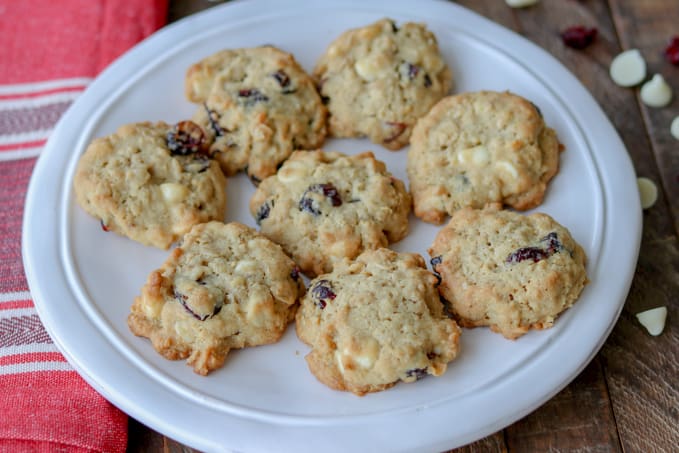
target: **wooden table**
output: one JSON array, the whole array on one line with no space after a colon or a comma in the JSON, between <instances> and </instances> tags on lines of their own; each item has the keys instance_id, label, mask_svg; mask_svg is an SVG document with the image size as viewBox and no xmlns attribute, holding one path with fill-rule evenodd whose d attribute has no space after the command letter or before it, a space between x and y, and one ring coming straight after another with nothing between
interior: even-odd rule
<instances>
[{"instance_id":1,"label":"wooden table","mask_svg":"<svg viewBox=\"0 0 679 453\"><path fill-rule=\"evenodd\" d=\"M501 431L456 451L465 452L613 451L638 452L679 452L679 330L677 326L679 301L679 142L669 134L670 121L679 114L679 68L665 61L662 52L670 37L679 34L679 0L545 0L527 9L511 9L501 0L465 0L457 2L523 35L548 51L572 71L597 99L620 134L634 162L637 174L652 179L659 186L659 199L653 207L644 212L644 232L636 274L622 314L612 333L597 356L571 384L532 414ZM676 97L669 106L661 109L648 108L640 101L638 89L625 89L615 86L607 73L610 62L621 50L639 48L647 62L649 74L661 73L672 87ZM191 452L195 451L130 419L129 452ZM583 51L566 48L559 37L560 31L571 25L595 26L599 31L595 43ZM668 306L669 314L664 334L652 338L636 320L635 313L658 306ZM203 0L170 0L169 22L217 4Z\"/></svg>"}]
</instances>

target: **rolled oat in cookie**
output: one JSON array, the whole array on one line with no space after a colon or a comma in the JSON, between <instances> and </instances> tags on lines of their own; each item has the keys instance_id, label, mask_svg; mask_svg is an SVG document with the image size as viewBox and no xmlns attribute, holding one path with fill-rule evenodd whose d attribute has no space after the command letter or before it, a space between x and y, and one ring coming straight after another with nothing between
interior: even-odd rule
<instances>
[{"instance_id":1,"label":"rolled oat in cookie","mask_svg":"<svg viewBox=\"0 0 679 453\"><path fill-rule=\"evenodd\" d=\"M331 43L316 65L313 74L317 81L322 96L330 112L329 133L336 137L357 137L366 136L373 142L392 150L399 149L407 145L414 123L451 89L452 73L441 56L435 36L424 24L406 23L399 25L391 19L383 19L370 25L346 31Z\"/></svg>"},{"instance_id":2,"label":"rolled oat in cookie","mask_svg":"<svg viewBox=\"0 0 679 453\"><path fill-rule=\"evenodd\" d=\"M384 247L405 237L408 232L408 217L411 206L411 200L404 183L391 175L383 162L376 160L371 152L350 156L341 153L318 151L296 151L285 163L277 174L266 179L260 184L250 201L250 211L260 226L262 233L282 246L306 274L314 276L331 270L334 263L344 258L354 258L364 251Z\"/></svg>"},{"instance_id":3,"label":"rolled oat in cookie","mask_svg":"<svg viewBox=\"0 0 679 453\"><path fill-rule=\"evenodd\" d=\"M447 225L440 230L429 250L433 270L440 276L439 291L455 318L464 327L486 326L510 339L518 338L530 329L543 329L551 327L558 316L576 302L587 282L585 252L573 238L567 229L546 214L523 215L494 206L483 210L467 208L455 212Z\"/></svg>"},{"instance_id":4,"label":"rolled oat in cookie","mask_svg":"<svg viewBox=\"0 0 679 453\"><path fill-rule=\"evenodd\" d=\"M326 123L327 111L321 100L313 81L291 54L270 46L223 50L196 63L189 68L186 77L186 96L190 101L199 104L193 120L206 129L210 143L210 153L219 162L227 176L244 170L255 184L274 173L292 151L302 149L316 149L322 145L326 135Z\"/></svg>"},{"instance_id":5,"label":"rolled oat in cookie","mask_svg":"<svg viewBox=\"0 0 679 453\"><path fill-rule=\"evenodd\" d=\"M164 264L150 274L139 296L135 298L128 320L129 329L136 335L149 338L157 352L171 360L186 359L196 373L203 375L222 367L230 350L273 343L278 341L294 317L300 297L304 294L305 288L295 263L275 244L254 230L239 223L210 222L195 226L184 238L182 244L174 249Z\"/></svg>"},{"instance_id":6,"label":"rolled oat in cookie","mask_svg":"<svg viewBox=\"0 0 679 453\"><path fill-rule=\"evenodd\" d=\"M336 265L333 272L319 276L310 283L309 290L302 301L296 317L296 329L298 337L312 348L306 359L311 372L324 384L334 389L353 392L358 395L387 389L399 382L413 382L428 376L440 376L446 371L448 363L455 359L459 352L460 329L454 321L446 316L436 288L437 278L426 269L424 259L418 254L400 253L383 248L363 253L353 261L347 259Z\"/></svg>"},{"instance_id":7,"label":"rolled oat in cookie","mask_svg":"<svg viewBox=\"0 0 679 453\"><path fill-rule=\"evenodd\" d=\"M547 127L538 107L523 97L507 92L482 91L465 93L444 98L425 116L419 120L413 132L407 162L407 171L416 215L427 222L440 224L457 210L465 207L480 208L492 203L500 203L518 210L532 209L542 203L548 183L557 173L561 146L553 129Z\"/></svg>"},{"instance_id":8,"label":"rolled oat in cookie","mask_svg":"<svg viewBox=\"0 0 679 453\"><path fill-rule=\"evenodd\" d=\"M144 122L122 126L114 133L105 137L95 139L80 158L74 178L74 188L77 202L87 212L100 220L102 228L106 231L113 231L144 244L166 249L197 224L213 220L222 220L225 214L226 198L225 190L226 180L218 164L207 156L204 131L193 122L184 121L172 126L163 122L154 123Z\"/></svg>"}]
</instances>

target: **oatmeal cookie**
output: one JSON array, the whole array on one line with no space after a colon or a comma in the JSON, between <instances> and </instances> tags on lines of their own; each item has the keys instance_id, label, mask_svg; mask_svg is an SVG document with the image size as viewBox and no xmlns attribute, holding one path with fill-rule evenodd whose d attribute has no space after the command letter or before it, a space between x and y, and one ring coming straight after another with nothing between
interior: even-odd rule
<instances>
[{"instance_id":1,"label":"oatmeal cookie","mask_svg":"<svg viewBox=\"0 0 679 453\"><path fill-rule=\"evenodd\" d=\"M448 224L439 231L429 251L432 267L442 280L439 289L442 296L450 305L450 309L460 324L465 327L486 326L510 339L518 338L530 329L543 329L551 327L558 315L575 303L587 282L585 253L567 230L548 215L540 213L529 215L500 210L496 206L481 210L466 208L455 212Z\"/></svg>"},{"instance_id":2,"label":"oatmeal cookie","mask_svg":"<svg viewBox=\"0 0 679 453\"><path fill-rule=\"evenodd\" d=\"M424 259L418 254L400 253L385 248L362 253L355 261L345 260L336 266L334 271L313 280L296 316L296 330L299 338L313 348L306 358L310 371L323 383L334 389L350 391L358 395L387 389L400 381L413 382L427 375L440 376L446 371L448 363L458 356L460 330L456 323L445 315L435 286L437 281L434 275L426 270Z\"/></svg>"},{"instance_id":3,"label":"oatmeal cookie","mask_svg":"<svg viewBox=\"0 0 679 453\"><path fill-rule=\"evenodd\" d=\"M192 119L206 129L210 143L210 152L221 165L227 176L242 170L246 172L255 184L274 173L291 152L298 149L315 149L321 146L326 136L326 122L327 112L311 78L298 63L291 54L270 46L263 47L223 50L189 67L186 78L186 96L192 102L201 104Z\"/></svg>"},{"instance_id":4,"label":"oatmeal cookie","mask_svg":"<svg viewBox=\"0 0 679 453\"><path fill-rule=\"evenodd\" d=\"M448 93L452 84L451 72L441 56L435 35L422 24L406 23L398 26L391 19L383 19L367 26L346 31L331 44L317 63L313 73L320 88L321 94L329 109L329 133L336 137L353 137L366 136L373 142L392 150L397 150L407 145L413 126L435 103Z\"/></svg>"},{"instance_id":5,"label":"oatmeal cookie","mask_svg":"<svg viewBox=\"0 0 679 453\"><path fill-rule=\"evenodd\" d=\"M528 100L508 92L481 91L461 94L444 98L424 117L419 121L414 129L408 154L407 171L416 215L427 222L441 223L456 210L464 207L481 208L490 203L502 203L518 210L526 210L536 207L542 202L548 183L558 171L560 145L554 130L546 126L539 109Z\"/></svg>"},{"instance_id":6,"label":"oatmeal cookie","mask_svg":"<svg viewBox=\"0 0 679 453\"><path fill-rule=\"evenodd\" d=\"M125 125L109 136L95 139L80 158L74 178L74 188L77 202L88 213L101 220L101 226L106 231L113 231L144 244L166 249L194 225L212 220L222 220L225 214L226 199L225 190L226 180L218 164L208 157L203 148L204 135L202 129L194 123L186 121L173 126L162 122L154 123L147 122Z\"/></svg>"},{"instance_id":7,"label":"oatmeal cookie","mask_svg":"<svg viewBox=\"0 0 679 453\"><path fill-rule=\"evenodd\" d=\"M181 246L173 250L165 263L150 274L139 296L134 300L128 320L128 326L134 334L150 339L157 352L171 360L186 359L196 373L203 375L222 367L229 350L277 342L294 317L299 299L304 293L304 285L294 262L275 244L251 228L236 222L227 224L214 221L196 226L185 236Z\"/></svg>"},{"instance_id":8,"label":"oatmeal cookie","mask_svg":"<svg viewBox=\"0 0 679 453\"><path fill-rule=\"evenodd\" d=\"M403 182L391 176L382 162L375 159L371 151L349 157L339 152L315 151L296 151L275 175L263 180L250 201L250 210L261 228L261 232L278 244L295 260L303 271L311 276L332 270L333 263L343 258L354 258L365 250L384 247L405 237L408 231L408 217L411 205L411 200Z\"/></svg>"}]
</instances>

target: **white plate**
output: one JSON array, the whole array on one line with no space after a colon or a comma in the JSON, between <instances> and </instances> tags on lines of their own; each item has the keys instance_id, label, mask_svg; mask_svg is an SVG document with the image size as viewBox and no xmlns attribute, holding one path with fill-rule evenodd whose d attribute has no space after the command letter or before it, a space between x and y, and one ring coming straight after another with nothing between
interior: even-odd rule
<instances>
[{"instance_id":1,"label":"white plate","mask_svg":"<svg viewBox=\"0 0 679 453\"><path fill-rule=\"evenodd\" d=\"M30 287L43 323L67 358L91 385L127 413L168 436L202 450L283 451L442 450L465 444L500 429L538 407L575 377L602 345L621 311L635 268L641 232L641 212L634 172L624 146L598 105L572 75L548 54L512 32L451 3L428 1L279 2L267 1L230 3L188 18L166 28L131 50L96 79L65 115L51 137L31 179L25 212L23 254ZM129 307L149 274L168 254L101 230L98 220L88 216L75 204L71 186L76 161L92 138L113 132L121 124L144 120L177 121L191 116L195 108L183 98L183 76L188 65L220 49L271 43L294 53L308 71L331 40L346 29L366 24L383 17L426 22L437 36L444 56L455 74L457 92L483 89L510 90L535 101L566 147L559 172L551 184L544 204L540 208L566 226L587 251L590 282L578 303L557 320L554 329L531 333L512 343L485 329L465 330L462 339L463 352L442 377L426 379L360 398L323 387L308 371L303 357L309 349L297 340L292 326L279 344L232 352L225 367L204 378L195 374L183 361L170 362L155 353L147 340L133 336L125 326ZM371 148L396 176L405 179L405 150L393 153L363 140L331 140L324 147L352 153ZM246 208L253 186L241 175L229 180L227 218L255 225ZM438 228L412 219L410 236L394 248L425 253Z\"/></svg>"}]
</instances>

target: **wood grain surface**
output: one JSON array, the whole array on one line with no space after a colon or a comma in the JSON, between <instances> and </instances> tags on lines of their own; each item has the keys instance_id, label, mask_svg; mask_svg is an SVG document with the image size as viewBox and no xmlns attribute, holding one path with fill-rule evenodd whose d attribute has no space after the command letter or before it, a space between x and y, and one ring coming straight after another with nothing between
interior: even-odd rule
<instances>
[{"instance_id":1,"label":"wood grain surface","mask_svg":"<svg viewBox=\"0 0 679 453\"><path fill-rule=\"evenodd\" d=\"M621 136L634 163L638 175L652 179L659 186L659 198L655 205L643 213L644 229L639 260L632 286L620 318L600 352L574 381L539 409L500 432L453 451L460 452L679 452L679 332L677 326L679 283L679 141L670 135L670 123L679 113L679 68L664 60L663 51L670 37L679 35L679 0L542 0L529 8L511 9L501 0L463 0L458 3L524 36L556 57L585 85L601 105ZM670 105L660 109L647 107L640 101L638 88L621 88L612 83L607 71L611 61L621 50L639 48L647 63L649 75L661 73L676 95ZM191 452L195 451L130 419L128 452ZM571 25L597 27L598 35L594 43L584 50L574 50L563 45L559 32ZM638 322L635 313L658 306L668 307L668 320L663 334L652 338ZM202 0L170 1L169 22L220 3Z\"/></svg>"}]
</instances>

